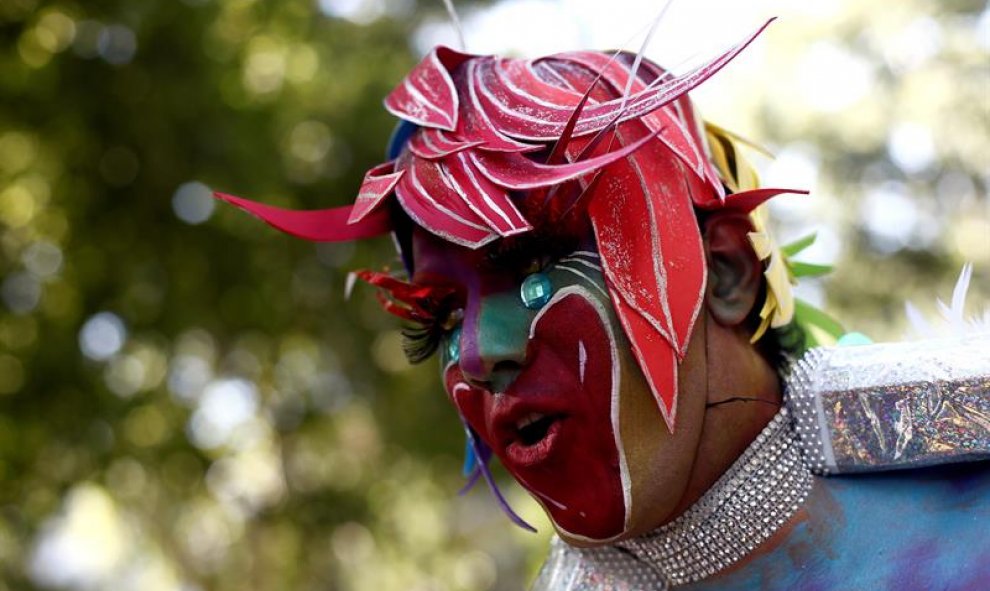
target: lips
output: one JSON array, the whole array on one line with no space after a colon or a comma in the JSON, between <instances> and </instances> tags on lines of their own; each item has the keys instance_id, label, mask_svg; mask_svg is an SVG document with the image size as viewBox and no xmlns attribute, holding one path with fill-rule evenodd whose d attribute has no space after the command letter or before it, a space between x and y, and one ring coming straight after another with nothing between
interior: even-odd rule
<instances>
[{"instance_id":1,"label":"lips","mask_svg":"<svg viewBox=\"0 0 990 591\"><path fill-rule=\"evenodd\" d=\"M492 432L496 434L501 450L510 467L530 468L550 458L556 447L568 415L561 408L562 398L557 396L528 394L525 389L516 387L496 402L490 417Z\"/></svg>"},{"instance_id":2,"label":"lips","mask_svg":"<svg viewBox=\"0 0 990 591\"><path fill-rule=\"evenodd\" d=\"M532 468L548 460L552 455L557 446L563 426L562 421L549 416L538 437L531 444L520 439L509 444L505 450L505 455L513 465L519 468Z\"/></svg>"}]
</instances>

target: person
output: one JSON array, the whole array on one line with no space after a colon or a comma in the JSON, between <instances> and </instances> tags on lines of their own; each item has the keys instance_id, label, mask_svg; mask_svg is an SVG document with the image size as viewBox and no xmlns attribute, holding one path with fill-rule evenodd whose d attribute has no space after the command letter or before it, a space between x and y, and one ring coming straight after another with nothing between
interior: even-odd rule
<instances>
[{"instance_id":1,"label":"person","mask_svg":"<svg viewBox=\"0 0 990 591\"><path fill-rule=\"evenodd\" d=\"M343 241L392 233L406 273L363 270L353 275L377 287L384 308L406 321L404 351L414 364L437 354L447 394L466 426L471 481L492 481L487 465L495 456L545 510L558 534L534 589L978 589L990 583L990 548L984 532L990 510L990 472L982 462L990 450L990 383L985 336L905 348L878 345L806 351L830 320L792 297L791 282L799 272L789 258L801 245L783 249L774 244L762 218L764 201L793 190L760 187L740 137L699 119L687 93L725 65L763 30L695 70L679 77L634 54L578 51L529 60L470 55L438 46L396 88L384 103L400 120L385 163L368 171L354 206L307 212L287 211L222 193L216 195L288 233L310 240ZM866 473L827 479L813 474Z\"/></svg>"}]
</instances>

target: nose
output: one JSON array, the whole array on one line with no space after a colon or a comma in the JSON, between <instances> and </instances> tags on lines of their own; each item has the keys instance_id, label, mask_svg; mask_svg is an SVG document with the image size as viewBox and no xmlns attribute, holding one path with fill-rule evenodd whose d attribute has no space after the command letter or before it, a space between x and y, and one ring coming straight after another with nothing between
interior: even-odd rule
<instances>
[{"instance_id":1,"label":"nose","mask_svg":"<svg viewBox=\"0 0 990 591\"><path fill-rule=\"evenodd\" d=\"M461 335L460 368L465 378L474 384L483 386L496 393L505 391L521 370L525 362L529 329L532 313L523 306L518 295L511 292L502 292L472 299L466 306Z\"/></svg>"}]
</instances>

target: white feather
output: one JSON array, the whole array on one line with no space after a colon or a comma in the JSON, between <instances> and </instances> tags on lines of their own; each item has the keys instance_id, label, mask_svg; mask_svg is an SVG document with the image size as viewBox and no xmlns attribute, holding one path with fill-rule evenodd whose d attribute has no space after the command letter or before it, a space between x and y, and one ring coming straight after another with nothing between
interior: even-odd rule
<instances>
[{"instance_id":1,"label":"white feather","mask_svg":"<svg viewBox=\"0 0 990 591\"><path fill-rule=\"evenodd\" d=\"M461 51L466 52L467 48L464 34L462 26L453 4L452 0L444 0L444 3L457 35Z\"/></svg>"},{"instance_id":2,"label":"white feather","mask_svg":"<svg viewBox=\"0 0 990 591\"><path fill-rule=\"evenodd\" d=\"M973 268L971 263L965 263L960 274L953 292L951 312L951 321L961 329L965 323L965 301L968 291L972 275Z\"/></svg>"},{"instance_id":3,"label":"white feather","mask_svg":"<svg viewBox=\"0 0 990 591\"><path fill-rule=\"evenodd\" d=\"M352 272L347 274L345 285L344 297L345 301L349 300L353 291L357 278L357 274Z\"/></svg>"},{"instance_id":4,"label":"white feather","mask_svg":"<svg viewBox=\"0 0 990 591\"><path fill-rule=\"evenodd\" d=\"M625 109L626 103L629 97L643 57L661 21L672 3L672 0L666 0L660 11L654 19L635 58L631 68L631 73L623 94L620 111Z\"/></svg>"},{"instance_id":5,"label":"white feather","mask_svg":"<svg viewBox=\"0 0 990 591\"><path fill-rule=\"evenodd\" d=\"M966 297L972 280L973 268L972 263L968 263L963 266L954 288L950 306L940 299L936 299L936 305L942 322L930 323L918 309L910 302L905 302L905 312L914 334L909 336L919 338L931 338L953 336L962 336L990 332L990 307L985 308L983 312L967 319L965 312Z\"/></svg>"}]
</instances>

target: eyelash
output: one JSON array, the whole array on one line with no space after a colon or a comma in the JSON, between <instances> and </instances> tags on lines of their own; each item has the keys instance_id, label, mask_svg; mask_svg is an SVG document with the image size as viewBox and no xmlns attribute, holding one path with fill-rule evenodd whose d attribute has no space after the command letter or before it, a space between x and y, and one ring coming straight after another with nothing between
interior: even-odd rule
<instances>
[{"instance_id":1,"label":"eyelash","mask_svg":"<svg viewBox=\"0 0 990 591\"><path fill-rule=\"evenodd\" d=\"M427 324L415 326L407 326L402 329L402 347L407 360L412 364L419 364L429 359L438 349L444 333L437 322Z\"/></svg>"},{"instance_id":2,"label":"eyelash","mask_svg":"<svg viewBox=\"0 0 990 591\"><path fill-rule=\"evenodd\" d=\"M458 310L450 310L449 306L442 309L442 313L433 316L415 325L406 326L402 330L402 349L410 364L419 364L429 359L438 349L445 335L449 334L460 321Z\"/></svg>"}]
</instances>

